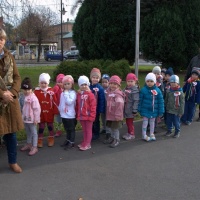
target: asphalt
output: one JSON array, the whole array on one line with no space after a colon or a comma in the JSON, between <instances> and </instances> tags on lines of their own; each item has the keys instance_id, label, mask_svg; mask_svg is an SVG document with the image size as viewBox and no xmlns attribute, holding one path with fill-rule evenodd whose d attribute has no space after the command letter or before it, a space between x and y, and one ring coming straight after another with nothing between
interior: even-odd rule
<instances>
[{"instance_id":1,"label":"asphalt","mask_svg":"<svg viewBox=\"0 0 200 200\"><path fill-rule=\"evenodd\" d=\"M13 199L18 200L77 200L81 198L84 200L177 200L199 200L200 192L199 188L200 182L200 139L199 122L194 122L189 126L181 126L181 134L180 138L176 139L172 137L164 137L165 130L159 125L156 135L157 140L154 142L146 142L141 139L141 121L134 122L135 126L136 140L128 141L121 140L120 146L114 149L102 143L104 137L102 134L100 140L92 142L92 149L82 152L77 148L67 151L63 150L60 145L65 139L64 135L56 139L54 147L47 147L45 139L45 144L35 156L28 156L27 152L20 152L19 150L25 141L19 143L18 149L18 162L23 169L22 174L16 174L9 170L7 163L6 151L4 146L0 151L0 175L1 179L0 184L0 199L11 200ZM82 137L82 131L76 133L76 142L78 145ZM125 124L120 131L121 135L127 132Z\"/></svg>"}]
</instances>

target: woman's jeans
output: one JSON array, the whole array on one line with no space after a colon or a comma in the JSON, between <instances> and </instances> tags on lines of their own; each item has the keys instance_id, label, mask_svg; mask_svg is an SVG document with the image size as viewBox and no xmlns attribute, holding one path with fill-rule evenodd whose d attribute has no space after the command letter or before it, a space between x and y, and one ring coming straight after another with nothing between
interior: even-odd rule
<instances>
[{"instance_id":1,"label":"woman's jeans","mask_svg":"<svg viewBox=\"0 0 200 200\"><path fill-rule=\"evenodd\" d=\"M10 134L5 134L3 137L3 139L5 142L7 148L8 162L9 164L13 164L17 163L17 144L16 133L8 133Z\"/></svg>"}]
</instances>

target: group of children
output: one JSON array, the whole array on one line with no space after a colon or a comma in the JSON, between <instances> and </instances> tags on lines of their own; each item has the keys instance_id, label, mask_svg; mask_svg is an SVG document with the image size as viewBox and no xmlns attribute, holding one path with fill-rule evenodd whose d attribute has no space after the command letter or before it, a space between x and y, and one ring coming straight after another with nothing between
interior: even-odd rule
<instances>
[{"instance_id":1,"label":"group of children","mask_svg":"<svg viewBox=\"0 0 200 200\"><path fill-rule=\"evenodd\" d=\"M190 77L184 85L182 90L180 86L179 77L173 74L172 68L162 70L159 66L155 66L151 72L145 78L145 86L141 89L139 88L138 79L135 74L131 73L127 74L126 79L126 86L122 91L120 77L116 75L110 76L106 74L101 75L99 68L92 68L90 75L90 79L86 76L80 76L78 80L79 91L75 91L74 86L74 78L70 75L59 74L56 79L56 84L53 88L49 87L50 77L48 73L42 73L39 77L39 86L33 89L30 78L26 78L22 81L21 86L23 93L20 97L20 102L22 109L22 118L23 118L27 135L27 143L21 149L21 151L29 150L29 155L33 155L38 152L38 147L43 148L43 135L46 124L49 132L48 141L48 147L54 146L54 137L62 135L61 126L63 124L66 135L66 140L60 145L66 149L75 148L75 128L78 120L82 126L83 134L83 139L81 143L77 145L80 150L84 151L91 148L91 141L99 138L100 132L100 118L101 118L103 130L102 131L106 136L103 144L108 144L113 148L119 145L120 141L120 134L119 129L122 125L122 122L125 117L127 128L127 133L121 137L126 140L134 140L135 134L133 121L136 114L139 113L143 119L142 128L142 139L146 141L156 141L155 129L159 121L163 118L167 127L166 136L171 136L173 130L175 127L174 138L180 137L180 122L190 125L193 119L195 111L195 105L200 103L200 84L199 80L200 72L199 68L194 68ZM56 116L57 131L54 135L54 118ZM148 123L150 127L150 132L149 137L147 134Z\"/></svg>"}]
</instances>

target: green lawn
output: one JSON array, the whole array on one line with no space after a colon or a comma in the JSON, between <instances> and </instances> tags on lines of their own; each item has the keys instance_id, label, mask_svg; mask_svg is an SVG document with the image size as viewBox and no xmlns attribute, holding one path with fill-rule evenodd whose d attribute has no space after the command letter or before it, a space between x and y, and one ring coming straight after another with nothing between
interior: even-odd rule
<instances>
[{"instance_id":1,"label":"green lawn","mask_svg":"<svg viewBox=\"0 0 200 200\"><path fill-rule=\"evenodd\" d=\"M38 67L19 67L18 69L22 79L27 76L31 78L33 87L37 87L38 85L39 75L42 73L50 73L48 74L52 77L54 71L56 67L54 66L44 66L40 67L40 66ZM147 73L152 71L152 68L155 66L140 66L139 69L139 84L142 89L143 86L145 81L145 77L147 74ZM26 139L26 135L24 129L17 134L18 141L19 140L24 140ZM183 83L184 74L181 74L181 73L177 75L180 77L180 82ZM126 84L126 83L124 80L122 83L122 89L125 88ZM51 88L52 87L56 84L52 81L50 83ZM79 123L78 124L76 128L80 130L81 127ZM77 91L78 87L78 86L75 82L75 88ZM45 135L47 135L47 131L45 128ZM133 69L132 66L131 68ZM89 78L89 73L88 76Z\"/></svg>"}]
</instances>

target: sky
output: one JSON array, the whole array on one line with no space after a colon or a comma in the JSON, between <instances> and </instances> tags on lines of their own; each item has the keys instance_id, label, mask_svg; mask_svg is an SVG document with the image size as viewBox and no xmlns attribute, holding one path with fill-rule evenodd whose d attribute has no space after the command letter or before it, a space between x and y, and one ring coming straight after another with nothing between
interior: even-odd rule
<instances>
[{"instance_id":1,"label":"sky","mask_svg":"<svg viewBox=\"0 0 200 200\"><path fill-rule=\"evenodd\" d=\"M7 0L13 5L13 9L11 9L7 12L9 12L9 17L5 16L4 17L4 21L9 22L14 25L16 25L18 20L19 21L22 17L23 13L23 7L20 0ZM60 18L61 2L61 0L46 0L48 1L40 0L25 0L25 2L29 2L33 7L38 7L43 6L55 12L58 16L58 18ZM67 19L72 20L74 20L78 11L78 8L77 10L74 14L74 15L71 14L71 10L73 3L74 5L75 0L62 0L62 2L66 11L67 11L65 15L63 15L63 21L67 21ZM1 17L1 13L0 11L0 15ZM58 23L60 23L59 21Z\"/></svg>"}]
</instances>

